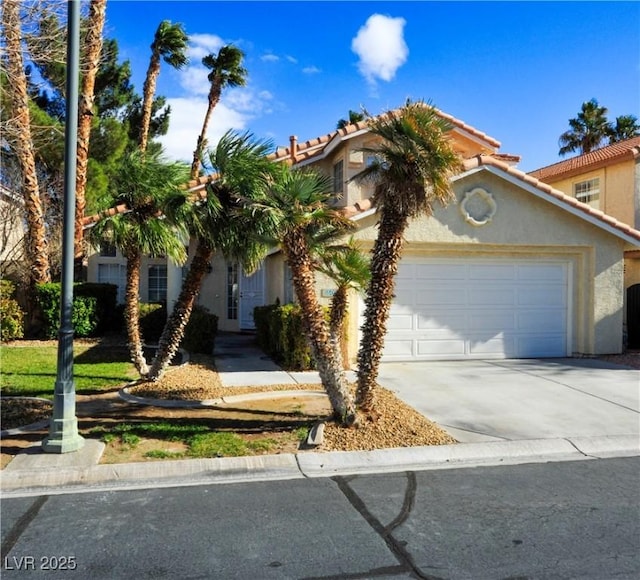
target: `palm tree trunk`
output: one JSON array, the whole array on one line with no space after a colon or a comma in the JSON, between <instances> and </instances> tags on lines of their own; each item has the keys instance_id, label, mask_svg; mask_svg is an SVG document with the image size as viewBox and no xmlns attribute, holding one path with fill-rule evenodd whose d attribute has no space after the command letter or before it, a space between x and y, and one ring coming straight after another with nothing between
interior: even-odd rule
<instances>
[{"instance_id":1,"label":"palm tree trunk","mask_svg":"<svg viewBox=\"0 0 640 580\"><path fill-rule=\"evenodd\" d=\"M330 333L330 338L335 354L337 360L341 367L346 370L349 368L348 361L348 356L346 351L345 334L345 327L348 308L348 299L347 301L348 291L347 286L339 286L336 291L331 301L329 327Z\"/></svg>"},{"instance_id":2,"label":"palm tree trunk","mask_svg":"<svg viewBox=\"0 0 640 580\"><path fill-rule=\"evenodd\" d=\"M153 99L155 94L157 81L160 71L160 56L154 51L151 58L147 74L143 87L143 96L142 115L139 148L143 153L146 151L152 112Z\"/></svg>"},{"instance_id":3,"label":"palm tree trunk","mask_svg":"<svg viewBox=\"0 0 640 580\"><path fill-rule=\"evenodd\" d=\"M141 377L145 377L149 370L148 366L143 353L139 321L139 288L140 282L141 254L136 248L127 252L126 256L127 260L127 280L125 290L125 319L131 360Z\"/></svg>"},{"instance_id":4,"label":"palm tree trunk","mask_svg":"<svg viewBox=\"0 0 640 580\"><path fill-rule=\"evenodd\" d=\"M321 307L317 300L314 275L308 249L303 234L294 231L283 240L283 244L287 260L292 271L293 283L304 317L304 323L321 380L329 398L336 417L344 424L351 425L356 419L354 403L346 383L346 378L341 364L336 357L336 352L331 342L329 329Z\"/></svg>"},{"instance_id":5,"label":"palm tree trunk","mask_svg":"<svg viewBox=\"0 0 640 580\"><path fill-rule=\"evenodd\" d=\"M407 224L407 219L397 215L387 209L380 220L379 233L373 251L371 262L371 277L365 301L364 323L362 327L362 336L360 349L358 355L358 377L356 402L359 409L366 413L374 412L376 383L383 349L387 322L392 301L396 275L403 245L403 234Z\"/></svg>"},{"instance_id":6,"label":"palm tree trunk","mask_svg":"<svg viewBox=\"0 0 640 580\"><path fill-rule=\"evenodd\" d=\"M83 221L86 205L86 190L90 137L93 115L94 94L95 82L102 46L102 33L105 20L106 0L91 0L89 14L89 22L85 40L83 64L84 70L80 100L79 122L77 136L77 164L74 244L75 278L80 279L82 263L84 256L83 231Z\"/></svg>"},{"instance_id":7,"label":"palm tree trunk","mask_svg":"<svg viewBox=\"0 0 640 580\"><path fill-rule=\"evenodd\" d=\"M147 376L148 380L157 381L162 377L178 349L191 314L195 300L200 290L204 277L208 270L213 251L207 244L199 243L177 301L161 335L157 354L152 363L151 368Z\"/></svg>"},{"instance_id":8,"label":"palm tree trunk","mask_svg":"<svg viewBox=\"0 0 640 580\"><path fill-rule=\"evenodd\" d=\"M206 136L211 116L214 109L220 99L221 91L221 87L216 85L212 85L208 99L208 106L203 123L201 133L198 138L196 150L195 149L190 175L191 179L197 179L200 167L200 162L206 141Z\"/></svg>"},{"instance_id":9,"label":"palm tree trunk","mask_svg":"<svg viewBox=\"0 0 640 580\"><path fill-rule=\"evenodd\" d=\"M2 4L2 26L5 38L7 85L4 89L8 93L11 106L10 114L16 134L8 136L13 140L21 171L25 205L27 228L27 254L29 263L30 283L32 288L38 283L50 282L50 267L44 213L40 196L31 132L29 102L21 45L20 3L16 0L5 0Z\"/></svg>"}]
</instances>

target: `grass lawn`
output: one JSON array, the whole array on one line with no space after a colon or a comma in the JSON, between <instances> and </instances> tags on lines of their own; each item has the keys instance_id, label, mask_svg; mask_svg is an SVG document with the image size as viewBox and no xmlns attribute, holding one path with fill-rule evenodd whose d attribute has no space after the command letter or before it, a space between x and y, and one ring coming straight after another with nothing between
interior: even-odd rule
<instances>
[{"instance_id":1,"label":"grass lawn","mask_svg":"<svg viewBox=\"0 0 640 580\"><path fill-rule=\"evenodd\" d=\"M57 359L57 348L55 344L48 343L42 346L0 346L0 388L3 396L23 396L52 398L56 379ZM77 393L86 394L97 391L106 390L122 385L136 378L135 369L129 361L126 349L82 344L74 344L74 380Z\"/></svg>"}]
</instances>

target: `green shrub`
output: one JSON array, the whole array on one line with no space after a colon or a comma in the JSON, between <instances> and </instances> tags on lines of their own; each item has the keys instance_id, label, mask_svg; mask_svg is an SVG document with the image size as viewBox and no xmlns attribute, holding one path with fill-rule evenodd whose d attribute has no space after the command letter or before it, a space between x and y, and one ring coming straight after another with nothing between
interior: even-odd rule
<instances>
[{"instance_id":1,"label":"green shrub","mask_svg":"<svg viewBox=\"0 0 640 580\"><path fill-rule=\"evenodd\" d=\"M59 332L61 284L57 283L36 284L37 299L41 308L45 324L43 331L48 338L55 338ZM85 337L94 335L99 323L98 312L98 301L96 297L74 295L72 305L72 325L76 336Z\"/></svg>"},{"instance_id":2,"label":"green shrub","mask_svg":"<svg viewBox=\"0 0 640 580\"><path fill-rule=\"evenodd\" d=\"M218 317L203 307L196 305L193 309L188 323L186 327L181 346L189 352L195 353L212 354L218 327Z\"/></svg>"},{"instance_id":3,"label":"green shrub","mask_svg":"<svg viewBox=\"0 0 640 580\"><path fill-rule=\"evenodd\" d=\"M310 350L304 329L302 313L299 305L289 304L282 306L276 304L267 306L255 307L254 312L254 319L256 327L256 336L258 343L262 349L287 370L308 370L313 368L313 364Z\"/></svg>"},{"instance_id":4,"label":"green shrub","mask_svg":"<svg viewBox=\"0 0 640 580\"><path fill-rule=\"evenodd\" d=\"M24 313L16 300L12 297L15 290L14 284L7 280L0 280L0 340L4 342L21 338L24 336Z\"/></svg>"},{"instance_id":5,"label":"green shrub","mask_svg":"<svg viewBox=\"0 0 640 580\"><path fill-rule=\"evenodd\" d=\"M167 312L165 304L153 303L140 303L139 308L139 316L141 333L145 343L150 344L158 343L160 337L167 319Z\"/></svg>"}]
</instances>

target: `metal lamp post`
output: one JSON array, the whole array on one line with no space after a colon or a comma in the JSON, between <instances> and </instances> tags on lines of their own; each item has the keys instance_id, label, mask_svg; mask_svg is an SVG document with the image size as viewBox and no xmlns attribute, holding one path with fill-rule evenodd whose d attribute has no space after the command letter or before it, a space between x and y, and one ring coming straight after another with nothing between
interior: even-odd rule
<instances>
[{"instance_id":1,"label":"metal lamp post","mask_svg":"<svg viewBox=\"0 0 640 580\"><path fill-rule=\"evenodd\" d=\"M58 343L57 374L54 391L53 414L49 428L49 434L42 444L43 451L51 453L65 453L75 451L83 447L85 441L78 433L75 411L75 387L73 379L73 337L74 333L72 321L74 248L76 165L77 143L79 79L79 54L80 0L68 0L67 39L66 108L65 142L64 195L63 233L60 324Z\"/></svg>"}]
</instances>

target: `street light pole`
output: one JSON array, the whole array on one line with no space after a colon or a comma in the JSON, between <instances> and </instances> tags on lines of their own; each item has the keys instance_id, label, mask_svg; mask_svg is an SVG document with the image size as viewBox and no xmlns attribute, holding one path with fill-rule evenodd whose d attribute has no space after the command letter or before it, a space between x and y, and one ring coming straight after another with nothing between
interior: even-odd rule
<instances>
[{"instance_id":1,"label":"street light pole","mask_svg":"<svg viewBox=\"0 0 640 580\"><path fill-rule=\"evenodd\" d=\"M68 32L67 45L66 102L65 145L63 237L60 324L58 343L57 374L54 391L53 414L49 428L49 435L42 443L43 451L51 453L64 453L76 451L83 447L84 439L78 434L75 401L75 387L73 379L73 340L74 332L72 323L74 256L75 198L79 83L79 54L80 0L69 0L67 4L68 8L67 27Z\"/></svg>"}]
</instances>

